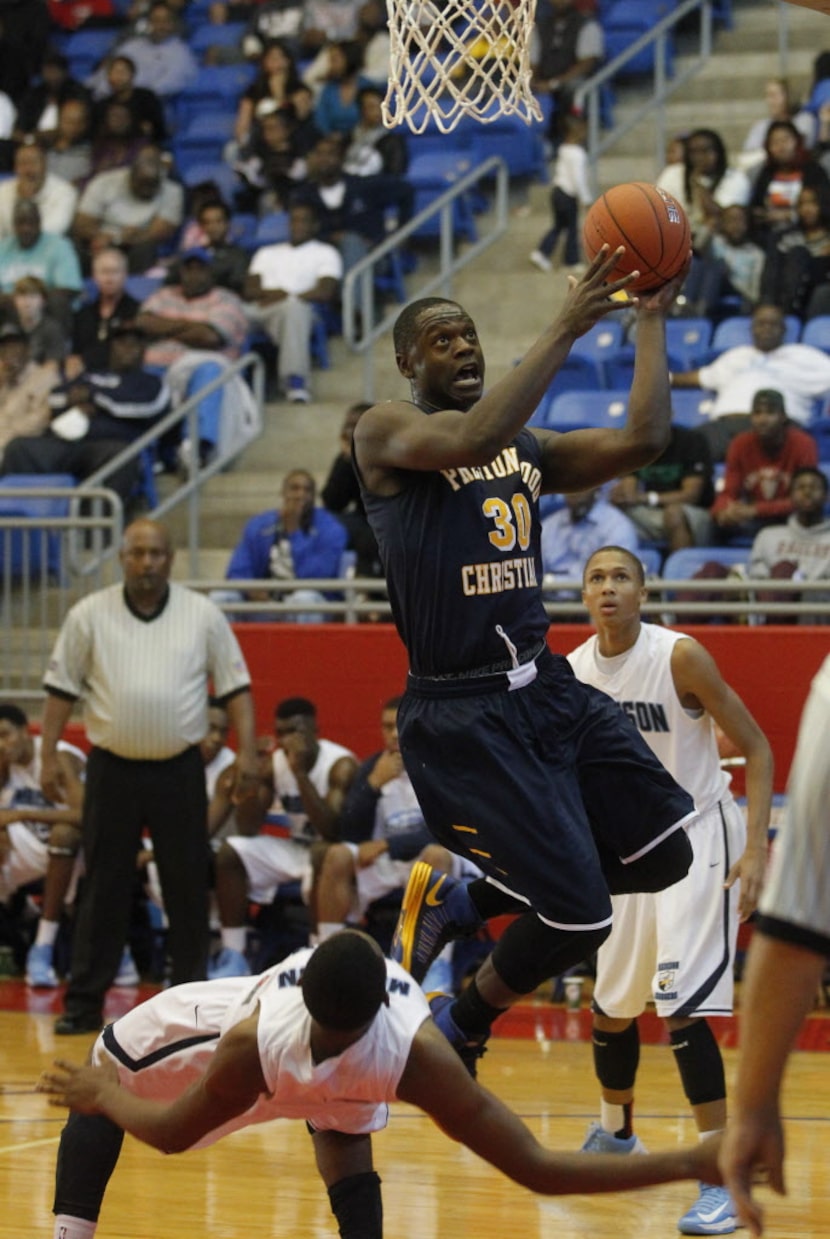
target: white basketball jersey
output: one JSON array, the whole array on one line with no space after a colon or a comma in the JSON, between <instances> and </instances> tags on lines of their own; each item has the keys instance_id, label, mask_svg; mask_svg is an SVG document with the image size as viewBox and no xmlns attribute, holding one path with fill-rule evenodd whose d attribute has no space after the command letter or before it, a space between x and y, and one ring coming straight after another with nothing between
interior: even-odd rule
<instances>
[{"instance_id":1,"label":"white basketball jersey","mask_svg":"<svg viewBox=\"0 0 830 1239\"><path fill-rule=\"evenodd\" d=\"M642 624L636 644L622 654L607 659L599 653L597 635L593 636L567 656L577 678L596 687L614 699L637 727L647 744L680 785L692 795L698 813L705 813L720 801L727 792L732 779L721 769L713 721L705 711L689 711L683 707L677 695L671 671L671 656L675 643L686 635L651 624Z\"/></svg>"},{"instance_id":2,"label":"white basketball jersey","mask_svg":"<svg viewBox=\"0 0 830 1239\"><path fill-rule=\"evenodd\" d=\"M33 735L33 759L27 764L13 764L9 766L7 779L0 792L0 808L21 808L21 819L32 833L43 841L48 841L52 826L42 822L26 821L25 816L25 806L52 807L66 807L62 804L55 805L45 797L41 789L41 763L42 739L40 735ZM57 750L73 754L85 765L86 758L82 750L66 742L59 741Z\"/></svg>"},{"instance_id":3,"label":"white basketball jersey","mask_svg":"<svg viewBox=\"0 0 830 1239\"><path fill-rule=\"evenodd\" d=\"M297 783L283 749L277 748L272 758L274 798L265 818L262 832L307 841L314 839L315 833L307 817ZM337 761L344 757L354 757L353 753L343 746L325 739L320 739L317 759L309 774L309 779L319 795L324 799L328 793L330 772Z\"/></svg>"},{"instance_id":4,"label":"white basketball jersey","mask_svg":"<svg viewBox=\"0 0 830 1239\"><path fill-rule=\"evenodd\" d=\"M297 952L250 983L242 1001L228 1012L225 1029L245 1018L259 1005L258 1039L261 1065L269 1093L265 1104L272 1114L306 1119L316 1128L354 1132L376 1130L386 1125L389 1101L396 1099L398 1083L407 1063L414 1036L430 1012L422 990L400 966L386 959L388 1006L382 1006L365 1035L338 1056L315 1065L310 1050L310 1017L298 985L312 948Z\"/></svg>"}]
</instances>

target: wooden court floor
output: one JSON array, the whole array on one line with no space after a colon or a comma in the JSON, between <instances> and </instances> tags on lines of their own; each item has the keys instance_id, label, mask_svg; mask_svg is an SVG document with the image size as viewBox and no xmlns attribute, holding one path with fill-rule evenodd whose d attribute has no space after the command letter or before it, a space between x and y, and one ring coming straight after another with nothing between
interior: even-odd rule
<instances>
[{"instance_id":1,"label":"wooden court floor","mask_svg":"<svg viewBox=\"0 0 830 1239\"><path fill-rule=\"evenodd\" d=\"M329 1239L337 1235L324 1190L317 1178L308 1136L300 1122L279 1122L233 1136L210 1149L166 1158L128 1137L108 1192L97 1233L101 1239ZM402 1104L394 1107L388 1129L375 1137L375 1162L384 1182L385 1239L574 1239L578 1236L607 1236L611 1239L663 1239L677 1234L676 1222L695 1196L694 1184L678 1184L629 1195L546 1198L533 1196L445 1138L425 1116ZM51 1207L55 1156L62 1119L32 1088L40 1069L58 1053L81 1062L92 1038L54 1038L51 1013L0 1011L0 1239L52 1238ZM522 1116L540 1140L552 1148L576 1149L597 1109L586 1010L575 1017L547 1006L529 1007L509 1037L493 1037L479 1078ZM795 1053L786 1086L789 1196L783 1200L766 1193L770 1239L826 1239L830 1234L830 1178L827 1173L830 1058L815 1050ZM672 1147L695 1138L666 1045L643 1045L637 1104L637 1130L649 1148ZM826 1046L830 1022L820 1019L811 1043ZM735 1049L724 1048L728 1073L734 1071ZM722 1041L729 1048L735 1036L727 1030Z\"/></svg>"}]
</instances>

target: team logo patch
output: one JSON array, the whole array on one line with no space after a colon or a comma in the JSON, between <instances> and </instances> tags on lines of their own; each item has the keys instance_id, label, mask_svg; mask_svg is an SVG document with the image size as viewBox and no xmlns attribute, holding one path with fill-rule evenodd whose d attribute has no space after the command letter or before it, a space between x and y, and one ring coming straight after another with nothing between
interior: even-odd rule
<instances>
[{"instance_id":1,"label":"team logo patch","mask_svg":"<svg viewBox=\"0 0 830 1239\"><path fill-rule=\"evenodd\" d=\"M676 965L660 967L657 974L656 987L659 995L665 997L675 990L676 986Z\"/></svg>"}]
</instances>

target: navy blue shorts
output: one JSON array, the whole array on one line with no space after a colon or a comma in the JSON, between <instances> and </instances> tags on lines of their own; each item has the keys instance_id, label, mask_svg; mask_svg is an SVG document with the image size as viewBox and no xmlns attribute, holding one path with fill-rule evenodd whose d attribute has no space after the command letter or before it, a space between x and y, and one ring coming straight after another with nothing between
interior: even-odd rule
<instances>
[{"instance_id":1,"label":"navy blue shorts","mask_svg":"<svg viewBox=\"0 0 830 1239\"><path fill-rule=\"evenodd\" d=\"M410 678L398 718L401 751L429 829L439 842L476 862L486 874L526 900L542 919L562 929L586 930L611 923L608 871L621 863L628 873L694 814L693 801L662 766L618 705L607 695L577 680L567 660L544 649L536 660L537 675L531 684L509 691L506 674L464 678ZM676 872L663 885L677 881Z\"/></svg>"}]
</instances>

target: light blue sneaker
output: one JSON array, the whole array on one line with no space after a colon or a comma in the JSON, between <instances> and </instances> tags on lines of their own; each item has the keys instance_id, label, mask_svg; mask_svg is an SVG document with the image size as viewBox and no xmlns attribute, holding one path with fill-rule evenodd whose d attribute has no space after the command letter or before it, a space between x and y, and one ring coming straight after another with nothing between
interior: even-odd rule
<instances>
[{"instance_id":1,"label":"light blue sneaker","mask_svg":"<svg viewBox=\"0 0 830 1239\"><path fill-rule=\"evenodd\" d=\"M627 1138L618 1137L602 1128L599 1122L592 1122L589 1127L587 1136L581 1147L580 1151L589 1153L636 1154L644 1154L648 1151L636 1133Z\"/></svg>"},{"instance_id":2,"label":"light blue sneaker","mask_svg":"<svg viewBox=\"0 0 830 1239\"><path fill-rule=\"evenodd\" d=\"M219 952L211 957L208 963L207 974L209 980L227 977L242 976L250 975L250 970L246 958L241 952L228 948L222 948Z\"/></svg>"},{"instance_id":3,"label":"light blue sneaker","mask_svg":"<svg viewBox=\"0 0 830 1239\"><path fill-rule=\"evenodd\" d=\"M678 1228L681 1233L689 1235L716 1235L733 1233L740 1225L732 1198L726 1188L700 1182L699 1187L699 1195L693 1206L678 1220Z\"/></svg>"},{"instance_id":4,"label":"light blue sneaker","mask_svg":"<svg viewBox=\"0 0 830 1239\"><path fill-rule=\"evenodd\" d=\"M53 964L53 948L48 945L35 945L31 946L27 954L25 979L27 984L34 988L56 988L59 983Z\"/></svg>"},{"instance_id":5,"label":"light blue sneaker","mask_svg":"<svg viewBox=\"0 0 830 1239\"><path fill-rule=\"evenodd\" d=\"M112 984L117 987L133 987L138 985L140 981L140 976L129 946L125 946L122 955L117 973Z\"/></svg>"},{"instance_id":6,"label":"light blue sneaker","mask_svg":"<svg viewBox=\"0 0 830 1239\"><path fill-rule=\"evenodd\" d=\"M422 988L428 996L433 993L454 994L452 965L449 960L440 956L431 963L422 983Z\"/></svg>"}]
</instances>

